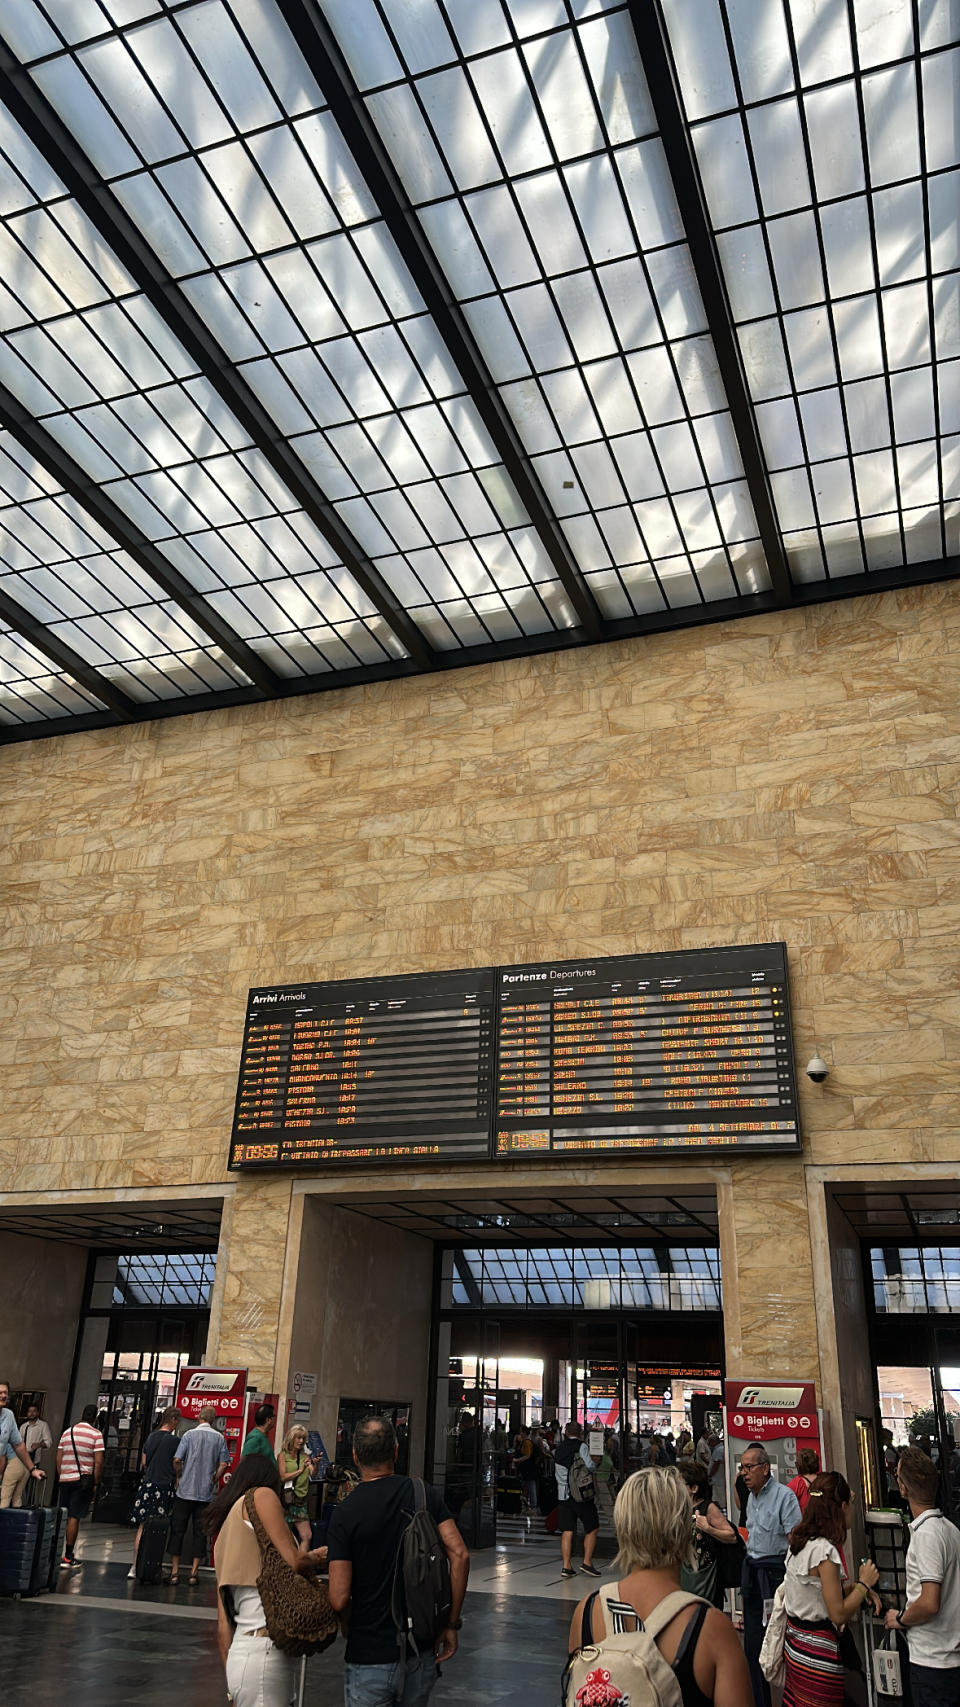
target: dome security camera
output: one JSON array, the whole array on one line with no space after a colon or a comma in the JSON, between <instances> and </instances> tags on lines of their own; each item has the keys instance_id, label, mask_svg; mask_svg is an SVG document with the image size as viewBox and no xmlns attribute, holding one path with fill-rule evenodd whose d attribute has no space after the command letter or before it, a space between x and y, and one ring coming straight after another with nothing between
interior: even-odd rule
<instances>
[{"instance_id":1,"label":"dome security camera","mask_svg":"<svg viewBox=\"0 0 960 1707\"><path fill-rule=\"evenodd\" d=\"M819 1084L824 1082L828 1075L829 1069L826 1062L816 1053L807 1064L806 1073L813 1082Z\"/></svg>"}]
</instances>

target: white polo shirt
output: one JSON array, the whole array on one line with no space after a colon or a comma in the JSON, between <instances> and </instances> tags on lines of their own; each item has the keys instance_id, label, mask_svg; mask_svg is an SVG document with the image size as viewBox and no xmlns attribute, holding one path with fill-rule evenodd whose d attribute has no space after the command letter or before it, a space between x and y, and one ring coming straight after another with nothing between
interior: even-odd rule
<instances>
[{"instance_id":1,"label":"white polo shirt","mask_svg":"<svg viewBox=\"0 0 960 1707\"><path fill-rule=\"evenodd\" d=\"M940 1606L938 1614L926 1623L906 1628L910 1660L914 1665L943 1669L960 1667L960 1531L937 1510L933 1509L922 1513L909 1524L910 1538L906 1556L907 1607L918 1598L924 1581L940 1584Z\"/></svg>"}]
</instances>

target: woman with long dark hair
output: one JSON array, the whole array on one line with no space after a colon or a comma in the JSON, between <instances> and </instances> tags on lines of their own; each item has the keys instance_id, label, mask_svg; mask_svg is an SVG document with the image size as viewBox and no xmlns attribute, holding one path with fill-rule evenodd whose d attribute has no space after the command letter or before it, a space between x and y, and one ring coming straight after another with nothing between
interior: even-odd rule
<instances>
[{"instance_id":1,"label":"woman with long dark hair","mask_svg":"<svg viewBox=\"0 0 960 1707\"><path fill-rule=\"evenodd\" d=\"M878 1579L877 1567L868 1559L861 1564L857 1582L845 1585L842 1553L850 1524L853 1494L844 1477L837 1472L827 1472L812 1479L805 1514L790 1536L784 1583L784 1606L787 1618L784 1652L786 1674L782 1707L842 1707L845 1695L844 1666L840 1651L840 1628L858 1616Z\"/></svg>"},{"instance_id":2,"label":"woman with long dark hair","mask_svg":"<svg viewBox=\"0 0 960 1707\"><path fill-rule=\"evenodd\" d=\"M275 1459L258 1453L241 1459L231 1478L204 1510L203 1524L207 1534L216 1536L215 1563L218 1591L218 1646L226 1674L227 1691L236 1707L287 1707L294 1693L295 1660L276 1647L267 1634L265 1613L257 1586L262 1567L260 1545L245 1508L245 1496L252 1491L255 1509L269 1540L293 1570L310 1574L326 1561L326 1549L299 1551L281 1504L282 1483Z\"/></svg>"}]
</instances>

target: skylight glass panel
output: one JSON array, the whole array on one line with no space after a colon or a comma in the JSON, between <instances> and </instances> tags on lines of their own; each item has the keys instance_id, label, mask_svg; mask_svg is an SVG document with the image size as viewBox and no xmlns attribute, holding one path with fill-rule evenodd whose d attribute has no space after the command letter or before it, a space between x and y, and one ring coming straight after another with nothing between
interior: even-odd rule
<instances>
[{"instance_id":1,"label":"skylight glass panel","mask_svg":"<svg viewBox=\"0 0 960 1707\"><path fill-rule=\"evenodd\" d=\"M7 222L6 286L13 307L0 331L0 378L151 543L204 595L236 587L232 600L248 613L242 628L253 649L267 653L276 672L289 677L384 661L403 652L367 599L208 381L201 376L72 201L63 200ZM222 688L247 679L199 629L180 628L157 615L148 630L135 623L120 633L115 616L94 621L65 594L58 613L73 625L63 637L138 700ZM44 535L32 507L7 517L9 569L108 551L117 543L91 522L77 502L61 498L58 525ZM309 639L297 631L281 599L252 612L244 588L257 579L294 588L300 572L312 583L298 607L308 620ZM333 627L325 616L317 585L336 574L330 585L340 617ZM14 594L35 610L39 590L30 584ZM68 515L75 538L64 535Z\"/></svg>"},{"instance_id":2,"label":"skylight glass panel","mask_svg":"<svg viewBox=\"0 0 960 1707\"><path fill-rule=\"evenodd\" d=\"M941 10L936 42L916 33L910 0L858 0L856 5L797 0L759 10L741 0L672 0L665 10L683 97L714 226L789 562L798 581L902 566L952 551L954 472L947 432L955 342L957 275L956 200L943 176L958 164L956 134L944 116L954 110L960 21L951 7Z\"/></svg>"},{"instance_id":3,"label":"skylight glass panel","mask_svg":"<svg viewBox=\"0 0 960 1707\"><path fill-rule=\"evenodd\" d=\"M106 708L70 676L62 671L23 637L0 621L0 725L15 726L102 711Z\"/></svg>"},{"instance_id":4,"label":"skylight glass panel","mask_svg":"<svg viewBox=\"0 0 960 1707\"><path fill-rule=\"evenodd\" d=\"M403 6L379 0L369 9L384 37L394 34L399 70L366 68L348 7L334 6L329 18L362 86L373 87L366 104L457 297L569 546L605 615L619 616L736 595L742 586L769 584L748 496L731 504L707 461L697 423L714 416L727 449L727 477L744 483L712 346L634 39L621 14L571 20L564 8L548 5L535 32L525 6L517 44L462 50L459 65L425 69L406 59L399 37ZM636 459L652 465L670 525L642 514L634 496L632 468ZM580 471L576 454L595 449L607 455ZM685 435L659 442L653 429L675 424ZM743 562L744 515L753 550L749 567ZM439 7L424 5L418 17L440 16Z\"/></svg>"},{"instance_id":5,"label":"skylight glass panel","mask_svg":"<svg viewBox=\"0 0 960 1707\"><path fill-rule=\"evenodd\" d=\"M66 68L54 60L37 67L36 78L69 123L75 106L74 81L80 75L123 136L116 153L117 195L347 523L396 591L393 568L412 568L409 552L429 545L458 577L449 548L468 526L439 485L446 473L497 470L500 486L510 485L460 377L443 347L334 121L317 92L317 110L289 122L270 73L222 0L202 3L82 48ZM538 597L535 579L522 575L526 596L464 612L465 587L441 610L419 592L409 607L434 644L446 647L552 628L564 605ZM417 477L435 482L430 522L411 527L398 462L412 461L414 444L422 457ZM439 17L423 10L415 27L398 26L417 63L446 32ZM509 517L493 515L490 542L524 564L523 551L511 545L509 529L529 522L513 492ZM181 531L189 531L194 513L162 482L159 488ZM395 423L411 454L395 443L393 460L377 456L384 423ZM392 140L398 149L421 134L402 114ZM375 38L361 29L358 51L376 52ZM156 526L136 495L138 525ZM425 426L423 411L438 417L439 435ZM351 508L349 500L362 491L371 502ZM357 17L343 24L354 39Z\"/></svg>"}]
</instances>

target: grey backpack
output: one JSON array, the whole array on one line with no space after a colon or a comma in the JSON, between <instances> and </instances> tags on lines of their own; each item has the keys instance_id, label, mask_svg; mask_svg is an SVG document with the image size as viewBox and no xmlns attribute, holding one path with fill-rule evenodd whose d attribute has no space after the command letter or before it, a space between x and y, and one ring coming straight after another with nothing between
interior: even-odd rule
<instances>
[{"instance_id":1,"label":"grey backpack","mask_svg":"<svg viewBox=\"0 0 960 1707\"><path fill-rule=\"evenodd\" d=\"M593 1501L596 1497L596 1484L593 1468L585 1463L578 1450L569 1467L568 1482L570 1498L578 1502Z\"/></svg>"}]
</instances>

